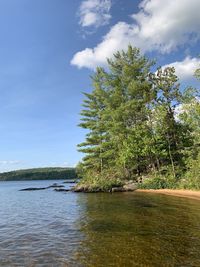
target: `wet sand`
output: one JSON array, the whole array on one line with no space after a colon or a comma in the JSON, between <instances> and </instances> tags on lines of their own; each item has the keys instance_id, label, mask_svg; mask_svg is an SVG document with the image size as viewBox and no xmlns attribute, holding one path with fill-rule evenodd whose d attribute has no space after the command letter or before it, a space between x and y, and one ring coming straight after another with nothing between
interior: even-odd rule
<instances>
[{"instance_id":1,"label":"wet sand","mask_svg":"<svg viewBox=\"0 0 200 267\"><path fill-rule=\"evenodd\" d=\"M184 197L198 200L200 201L200 191L185 190L181 190L165 189L156 189L158 190L150 189L138 189L137 192L140 192L161 194L171 195L180 197Z\"/></svg>"}]
</instances>

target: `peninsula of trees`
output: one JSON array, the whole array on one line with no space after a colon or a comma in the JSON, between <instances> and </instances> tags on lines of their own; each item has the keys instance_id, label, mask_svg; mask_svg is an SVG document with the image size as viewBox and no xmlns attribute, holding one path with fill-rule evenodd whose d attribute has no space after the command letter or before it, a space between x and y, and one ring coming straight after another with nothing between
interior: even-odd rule
<instances>
[{"instance_id":1,"label":"peninsula of trees","mask_svg":"<svg viewBox=\"0 0 200 267\"><path fill-rule=\"evenodd\" d=\"M142 55L138 49L129 46L127 51L117 52L112 59L108 59L108 64L106 68L97 68L92 78L93 89L91 93L85 93L84 108L81 113L82 120L79 126L87 130L85 141L78 145L80 151L86 154L83 160L77 167L78 174L83 177L81 184L88 185L91 189L100 188L107 190L114 185L123 184L125 180L132 180L139 183L142 188L180 188L200 189L200 104L199 91L191 87L185 88L180 84L174 67L160 68L155 69L155 63ZM196 77L200 79L200 70L196 70Z\"/></svg>"}]
</instances>

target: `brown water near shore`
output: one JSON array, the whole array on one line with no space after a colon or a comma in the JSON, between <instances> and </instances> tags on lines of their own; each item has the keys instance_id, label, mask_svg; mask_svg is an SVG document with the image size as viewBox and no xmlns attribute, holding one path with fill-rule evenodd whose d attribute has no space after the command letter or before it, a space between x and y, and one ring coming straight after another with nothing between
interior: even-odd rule
<instances>
[{"instance_id":1,"label":"brown water near shore","mask_svg":"<svg viewBox=\"0 0 200 267\"><path fill-rule=\"evenodd\" d=\"M151 193L156 194L162 194L175 196L180 197L190 198L193 199L200 200L200 191L185 190L181 190L165 189L156 189L158 190L150 189L138 189L137 192Z\"/></svg>"}]
</instances>

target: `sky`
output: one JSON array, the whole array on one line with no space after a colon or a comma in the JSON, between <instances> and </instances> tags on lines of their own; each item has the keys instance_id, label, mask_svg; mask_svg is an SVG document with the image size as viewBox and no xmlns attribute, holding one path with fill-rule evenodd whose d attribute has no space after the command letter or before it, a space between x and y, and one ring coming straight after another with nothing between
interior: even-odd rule
<instances>
[{"instance_id":1,"label":"sky","mask_svg":"<svg viewBox=\"0 0 200 267\"><path fill-rule=\"evenodd\" d=\"M79 0L0 0L0 172L37 167L57 167L75 166L83 155L77 151L77 144L84 140L85 131L77 126L80 121L81 104L84 98L82 92L92 92L90 77L97 66L106 66L106 58L112 57L113 53L119 50L124 49L130 44L141 49L141 53L157 61L157 66L175 66L182 85L188 85L199 86L193 77L193 73L200 63L200 18L199 14L200 6L199 0Z\"/></svg>"}]
</instances>

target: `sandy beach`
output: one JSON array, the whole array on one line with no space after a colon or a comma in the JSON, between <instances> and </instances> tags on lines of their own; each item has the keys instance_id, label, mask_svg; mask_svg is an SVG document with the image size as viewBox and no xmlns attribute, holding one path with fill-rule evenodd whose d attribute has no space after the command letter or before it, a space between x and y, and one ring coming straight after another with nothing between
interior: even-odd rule
<instances>
[{"instance_id":1,"label":"sandy beach","mask_svg":"<svg viewBox=\"0 0 200 267\"><path fill-rule=\"evenodd\" d=\"M155 190L151 189L138 189L137 192L142 192L156 194L160 194L173 195L173 196L189 198L193 199L198 200L200 201L200 191L185 190L181 190L165 189L159 189Z\"/></svg>"}]
</instances>

